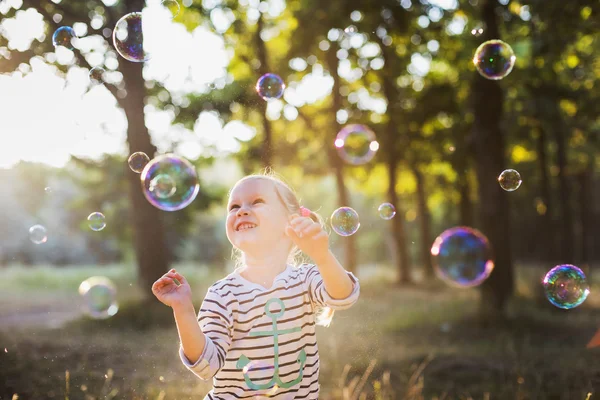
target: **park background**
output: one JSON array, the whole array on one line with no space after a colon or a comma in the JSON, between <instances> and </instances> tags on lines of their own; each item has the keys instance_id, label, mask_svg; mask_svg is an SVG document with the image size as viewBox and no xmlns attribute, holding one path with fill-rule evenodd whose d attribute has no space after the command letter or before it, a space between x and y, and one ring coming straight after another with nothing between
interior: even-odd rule
<instances>
[{"instance_id":1,"label":"park background","mask_svg":"<svg viewBox=\"0 0 600 400\"><path fill-rule=\"evenodd\" d=\"M172 266L189 278L198 308L209 285L232 270L231 249L224 230L226 194L236 179L270 165L296 189L304 205L327 218L339 206L350 206L360 214L361 228L351 237L330 236L334 253L361 281L361 300L349 310L337 313L330 327L317 329L321 359L322 399L590 399L600 386L598 351L585 346L600 326L597 270L600 261L599 52L600 3L596 1L488 0L373 0L369 1L185 0L177 17L153 28L155 43L150 61L131 64L116 53L110 36L119 17L145 7L140 0L2 0L0 10L0 351L0 399L200 399L211 388L182 367L177 354L178 344L172 313L151 295L150 284ZM429 250L437 234L456 225L480 229L491 241L496 267L479 288L462 289L447 286L436 277ZM152 156L173 152L191 161L199 173L200 191L195 201L183 210L168 213L152 207L143 196L139 176L127 166L127 157L137 150ZM592 291L585 303L572 310L559 310L546 300L540 280L551 267L564 263L579 265L587 275ZM108 320L91 320L82 314L77 289L82 280L98 275L111 278L118 288L119 312ZM351 122L370 126L381 145L373 161L361 166L346 165L332 146L338 130ZM501 39L512 46L517 59L513 71L501 81L486 80L477 73L472 61L475 48L488 39ZM266 102L254 90L257 78L269 72L281 75L287 86L283 98ZM74 51L52 45L52 33L62 25L72 26L80 38ZM518 191L504 192L496 178L506 168L518 169L524 181ZM38 245L30 242L27 229L36 223L48 228L48 242ZM85 220L92 211L105 213L107 228L94 233ZM380 218L377 209L382 202L393 203L398 213L391 221ZM96 65L106 69L104 84L92 85L87 72Z\"/></svg>"}]
</instances>

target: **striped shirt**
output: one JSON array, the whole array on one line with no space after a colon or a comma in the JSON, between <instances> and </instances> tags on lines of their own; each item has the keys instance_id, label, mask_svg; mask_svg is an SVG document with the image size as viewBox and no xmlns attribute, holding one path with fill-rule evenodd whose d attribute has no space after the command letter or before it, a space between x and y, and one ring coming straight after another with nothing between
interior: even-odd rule
<instances>
[{"instance_id":1,"label":"striped shirt","mask_svg":"<svg viewBox=\"0 0 600 400\"><path fill-rule=\"evenodd\" d=\"M257 398L290 399L319 399L319 359L315 328L317 311L324 306L336 310L342 310L350 307L358 300L360 289L358 280L351 272L347 272L353 283L352 293L345 299L334 299L327 293L321 274L315 265L303 264L297 267L290 265L276 277L271 288L267 289L242 277L237 269L226 277L218 281L209 288L198 315L199 324L206 337L205 348L199 360L191 364L180 347L179 355L184 365L202 380L213 379L213 388L204 399L253 399Z\"/></svg>"}]
</instances>

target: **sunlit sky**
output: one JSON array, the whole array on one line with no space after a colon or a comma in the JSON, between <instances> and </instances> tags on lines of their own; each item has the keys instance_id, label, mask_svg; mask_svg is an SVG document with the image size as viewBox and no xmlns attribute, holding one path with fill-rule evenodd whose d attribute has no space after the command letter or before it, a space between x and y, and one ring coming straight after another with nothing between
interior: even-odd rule
<instances>
[{"instance_id":1,"label":"sunlit sky","mask_svg":"<svg viewBox=\"0 0 600 400\"><path fill-rule=\"evenodd\" d=\"M31 59L30 67L23 66L13 74L0 75L0 120L2 124L0 135L0 168L10 167L21 160L45 163L57 167L63 166L71 156L97 158L106 153L127 154L125 138L127 123L124 114L116 105L116 100L104 86L91 84L87 69L77 67L73 51L58 46L55 51L44 56L47 61L71 66L66 76L60 75L54 66L46 64L42 58ZM190 33L181 24L171 21L171 14L152 0L144 18L145 44L153 56L143 64L146 82L159 81L170 91L174 104L185 105L185 94L192 92L207 92L212 87L221 87L232 79L225 71L234 51L226 48L220 35L200 25ZM215 112L204 112L199 115L192 131L171 124L174 116L172 110L160 110L150 103L145 110L146 123L159 152L172 151L192 159L210 151L225 154L239 150L239 140L250 140L257 130L241 121L234 121L224 124ZM331 93L333 81L318 63L307 64L304 59L290 60L290 66L297 70L309 69L310 73L299 82L290 82L282 99L268 102L267 118L295 120L298 107L320 100ZM37 41L51 41L51 34L46 35L42 16L33 9L19 11L14 19L2 19L0 29L9 42L9 49L26 50ZM119 84L121 74L114 71L120 62L128 62L116 53L112 44L96 36L87 36L87 25L79 23L73 26L79 38L75 45L92 66L103 64L112 72L105 75L107 81ZM379 46L366 40L366 35L356 34L348 42L347 49L358 48L361 56L370 59L371 68L378 69L383 67ZM363 89L351 95L350 100L361 108L383 113L387 110L385 101ZM340 75L349 82L360 79L363 70L351 66L346 53L338 53ZM408 71L415 76L425 76L429 70L431 55L413 54ZM232 22L232 15L222 12L213 12L210 17L218 32L225 32ZM269 0L269 15L276 18L285 8L284 0ZM429 0L430 4L446 9L456 8L456 0ZM0 13L5 14L10 6L20 8L21 0L8 0L0 4ZM337 113L338 121L345 124L348 113L342 109ZM89 22L95 28L103 26L101 17L97 16ZM453 21L455 30L459 33L464 29L464 23ZM330 32L330 39L340 33ZM326 42L319 45L326 51ZM4 54L0 51L0 63ZM433 20L437 15L428 15Z\"/></svg>"}]
</instances>

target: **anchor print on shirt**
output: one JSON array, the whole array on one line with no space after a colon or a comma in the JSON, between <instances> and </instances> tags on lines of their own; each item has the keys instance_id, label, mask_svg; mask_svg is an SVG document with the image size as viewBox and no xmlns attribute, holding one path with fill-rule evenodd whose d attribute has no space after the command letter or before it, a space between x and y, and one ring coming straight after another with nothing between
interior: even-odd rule
<instances>
[{"instance_id":1,"label":"anchor print on shirt","mask_svg":"<svg viewBox=\"0 0 600 400\"><path fill-rule=\"evenodd\" d=\"M245 368L251 361L248 357L242 354L236 364L237 368L243 370L246 384L250 389L259 390L270 389L276 385L279 388L289 388L297 384L302 380L304 368L306 361L306 353L303 348L298 356L297 361L300 365L298 377L291 381L287 382L280 381L279 372L279 336L286 334L300 331L301 327L283 330L277 330L277 318L283 316L285 309L284 301L276 298L268 300L265 306L265 312L272 320L272 331L250 332L249 336L273 336L274 344L274 372L273 376L269 382L265 384L256 384L249 377ZM276 303L280 305L281 310L273 314L268 308L272 303Z\"/></svg>"}]
</instances>

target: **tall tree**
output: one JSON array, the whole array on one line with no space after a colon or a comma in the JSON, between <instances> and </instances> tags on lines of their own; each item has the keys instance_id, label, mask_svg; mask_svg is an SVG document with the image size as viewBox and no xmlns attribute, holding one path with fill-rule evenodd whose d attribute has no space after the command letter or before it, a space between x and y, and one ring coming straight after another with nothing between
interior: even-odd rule
<instances>
[{"instance_id":1,"label":"tall tree","mask_svg":"<svg viewBox=\"0 0 600 400\"><path fill-rule=\"evenodd\" d=\"M131 214L134 228L134 247L137 261L139 281L145 294L149 296L152 283L168 269L168 259L165 243L161 212L146 201L142 192L138 175L128 171ZM152 157L156 152L156 147L152 144L144 118L144 110L146 91L145 83L142 73L143 64L130 62L120 58L118 70L123 75L122 88L104 82L104 86L108 89L124 112L128 122L127 133L127 141L130 152L141 151ZM120 3L111 8L98 1L83 3L59 3L42 0L25 0L21 9L33 8L44 17L48 33L54 32L59 26L53 19L54 14L62 15L61 25L71 26L75 23L89 21L90 10L102 10L104 24L100 27L94 28L92 24L88 25L89 32L88 36L95 36L107 42L105 48L112 48L103 33L103 29L112 29L120 16L130 12L139 11L145 6L143 0L134 0ZM14 68L21 62L28 63L33 55L51 51L51 43L47 41L43 43L34 43L31 51L19 53L14 51ZM85 54L77 50L73 52L80 67L92 69ZM11 11L7 17L12 17L15 13ZM122 168L128 168L125 163Z\"/></svg>"},{"instance_id":2,"label":"tall tree","mask_svg":"<svg viewBox=\"0 0 600 400\"><path fill-rule=\"evenodd\" d=\"M479 209L482 231L488 238L493 249L495 266L490 276L481 286L480 312L483 319L492 319L503 318L507 302L513 291L513 269L510 246L509 206L507 197L495 179L504 168L505 136L501 126L503 106L503 91L498 82L486 79L476 73L472 82L472 96L474 116L474 144L476 169L478 181ZM483 0L481 7L482 18L487 28L484 33L486 41L500 38L496 12L496 2L492 0Z\"/></svg>"}]
</instances>

